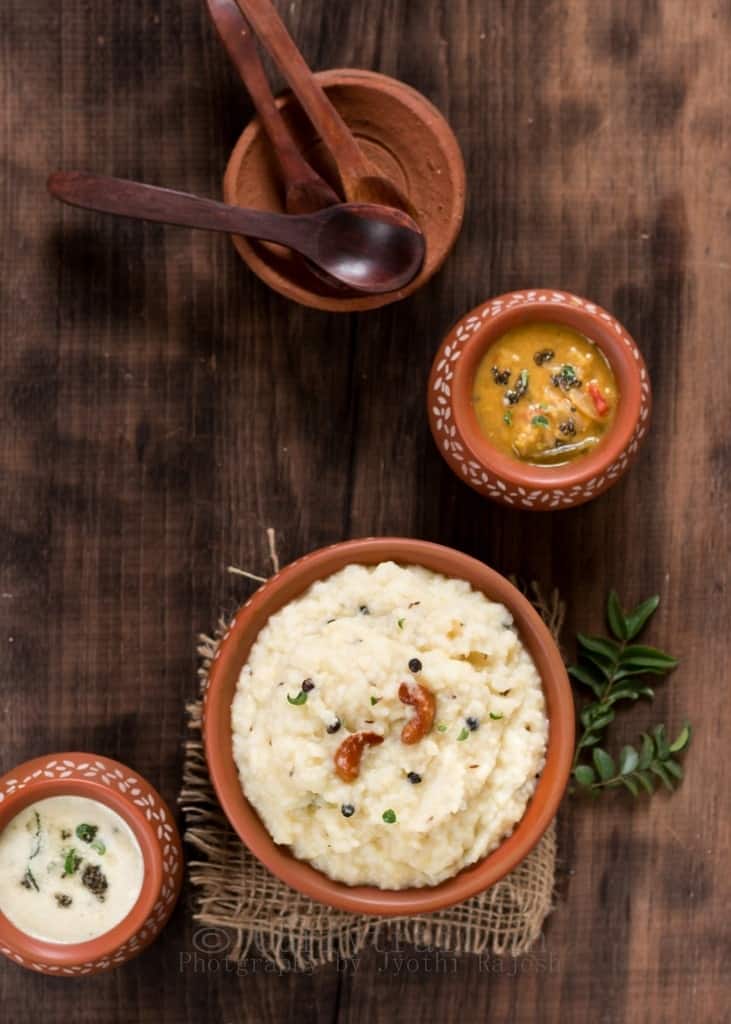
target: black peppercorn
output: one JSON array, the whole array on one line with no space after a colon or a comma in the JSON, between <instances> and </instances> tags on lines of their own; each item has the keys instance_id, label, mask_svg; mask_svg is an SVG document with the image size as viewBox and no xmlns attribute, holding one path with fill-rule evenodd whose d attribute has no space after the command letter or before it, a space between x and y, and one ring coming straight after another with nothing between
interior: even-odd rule
<instances>
[{"instance_id":1,"label":"black peppercorn","mask_svg":"<svg viewBox=\"0 0 731 1024\"><path fill-rule=\"evenodd\" d=\"M341 722L339 718L337 718L327 726L327 733L332 734L336 733L341 727Z\"/></svg>"},{"instance_id":2,"label":"black peppercorn","mask_svg":"<svg viewBox=\"0 0 731 1024\"><path fill-rule=\"evenodd\" d=\"M417 673L421 671L423 666L421 661L417 658L413 658L409 661L408 666L409 670L413 673Z\"/></svg>"},{"instance_id":3,"label":"black peppercorn","mask_svg":"<svg viewBox=\"0 0 731 1024\"><path fill-rule=\"evenodd\" d=\"M355 807L350 804L343 804L341 807L341 812L344 817L348 818L352 816L355 811Z\"/></svg>"},{"instance_id":4,"label":"black peppercorn","mask_svg":"<svg viewBox=\"0 0 731 1024\"><path fill-rule=\"evenodd\" d=\"M470 731L476 731L479 727L479 721L475 717L471 716L466 718L465 722Z\"/></svg>"},{"instance_id":5,"label":"black peppercorn","mask_svg":"<svg viewBox=\"0 0 731 1024\"><path fill-rule=\"evenodd\" d=\"M370 611L367 605L364 604L359 606L359 610L361 614L365 615L369 615Z\"/></svg>"},{"instance_id":6,"label":"black peppercorn","mask_svg":"<svg viewBox=\"0 0 731 1024\"><path fill-rule=\"evenodd\" d=\"M407 775L408 781L412 784L417 784L422 781L422 777L417 773L411 770Z\"/></svg>"},{"instance_id":7,"label":"black peppercorn","mask_svg":"<svg viewBox=\"0 0 731 1024\"><path fill-rule=\"evenodd\" d=\"M310 678L306 678L301 685L301 690L304 692L309 692L313 690L315 686L314 681Z\"/></svg>"},{"instance_id":8,"label":"black peppercorn","mask_svg":"<svg viewBox=\"0 0 731 1024\"><path fill-rule=\"evenodd\" d=\"M534 353L534 362L539 366L554 359L555 354L553 350L547 348L542 350L541 350Z\"/></svg>"}]
</instances>

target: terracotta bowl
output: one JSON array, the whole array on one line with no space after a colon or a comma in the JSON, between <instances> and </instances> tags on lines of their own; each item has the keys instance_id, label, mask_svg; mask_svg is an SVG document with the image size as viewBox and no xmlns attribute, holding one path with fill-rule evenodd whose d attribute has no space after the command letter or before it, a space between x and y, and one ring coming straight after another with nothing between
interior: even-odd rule
<instances>
[{"instance_id":1,"label":"terracotta bowl","mask_svg":"<svg viewBox=\"0 0 731 1024\"><path fill-rule=\"evenodd\" d=\"M433 911L459 902L491 886L519 863L536 844L554 816L568 780L573 752L574 710L572 694L560 653L548 630L528 601L503 577L480 562L454 550L423 541L399 538L373 538L340 543L314 552L288 566L260 588L236 614L212 664L204 707L204 744L211 777L223 810L241 839L269 870L295 889L326 904L351 911L377 915L409 915ZM326 578L351 563L374 564L386 560L419 565L451 577L461 578L510 609L522 639L532 655L543 682L550 725L546 765L524 816L508 839L484 859L437 886L394 891L365 886L353 887L333 880L307 864L294 858L286 847L276 845L242 791L232 752L231 706L239 675L252 645L268 618L285 604L302 594L313 582Z\"/></svg>"},{"instance_id":2,"label":"terracotta bowl","mask_svg":"<svg viewBox=\"0 0 731 1024\"><path fill-rule=\"evenodd\" d=\"M513 507L541 510L565 509L592 500L619 480L633 460L650 424L651 390L645 363L633 339L614 317L590 301L565 292L549 290L530 290L510 293L491 300L471 311L452 328L438 351L432 367L427 394L428 417L435 442L450 467L466 483L481 494ZM595 451L563 466L541 467L520 462L499 452L481 433L472 404L472 388L475 374L484 352L509 329L527 321L547 321L569 326L593 341L606 356L618 381L620 400L615 421Z\"/></svg>"},{"instance_id":3,"label":"terracotta bowl","mask_svg":"<svg viewBox=\"0 0 731 1024\"><path fill-rule=\"evenodd\" d=\"M182 881L182 850L178 830L169 809L158 793L141 777L121 763L95 754L72 752L44 756L24 763L0 779L0 831L25 807L41 799L61 795L86 797L107 805L125 820L138 840L144 858L144 879L139 899L127 916L114 928L93 940L77 944L61 944L44 941L25 935L0 912L0 952L21 966L46 974L65 976L90 975L115 968L140 953L155 939L165 925L177 901Z\"/></svg>"},{"instance_id":4,"label":"terracotta bowl","mask_svg":"<svg viewBox=\"0 0 731 1024\"><path fill-rule=\"evenodd\" d=\"M318 309L344 312L377 308L408 296L429 280L442 265L454 243L462 223L465 200L465 171L461 152L453 132L439 111L423 96L404 83L374 72L354 69L332 69L316 75L372 163L399 186L412 204L414 215L426 237L426 257L422 271L404 290L372 297L349 295L328 288L308 271L303 261L284 248L235 236L232 241L241 257L266 284L290 299ZM269 142L256 119L249 124L235 146L226 169L223 186L225 201L234 204L283 212L283 194L278 167ZM308 161L338 190L337 173L331 159L290 92L280 96L277 103Z\"/></svg>"}]
</instances>

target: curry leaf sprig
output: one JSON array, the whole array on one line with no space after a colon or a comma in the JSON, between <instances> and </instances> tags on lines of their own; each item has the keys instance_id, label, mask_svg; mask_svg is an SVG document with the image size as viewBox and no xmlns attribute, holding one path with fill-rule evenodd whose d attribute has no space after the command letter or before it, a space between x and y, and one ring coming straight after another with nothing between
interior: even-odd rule
<instances>
[{"instance_id":1,"label":"curry leaf sprig","mask_svg":"<svg viewBox=\"0 0 731 1024\"><path fill-rule=\"evenodd\" d=\"M594 747L592 754L593 765L579 763L574 769L574 778L580 787L594 795L603 789L623 786L636 797L642 789L651 795L654 791L656 778L671 792L683 777L681 764L671 755L681 753L689 745L691 734L690 726L686 723L675 740L669 743L663 724L658 725L649 733L642 733L642 743L639 750L630 744L623 747L616 765L611 755L599 747Z\"/></svg>"},{"instance_id":2,"label":"curry leaf sprig","mask_svg":"<svg viewBox=\"0 0 731 1024\"><path fill-rule=\"evenodd\" d=\"M580 719L583 730L578 741L573 765L578 764L582 750L599 743L606 728L615 718L614 704L623 700L635 701L641 697L653 698L654 692L644 679L648 675L664 675L677 665L676 659L654 648L630 643L641 631L658 606L660 599L656 596L643 602L628 614L623 612L616 594L613 590L608 599L607 616L614 638L578 634L579 663L569 668L569 673L574 680L590 689L596 699L583 708Z\"/></svg>"},{"instance_id":3,"label":"curry leaf sprig","mask_svg":"<svg viewBox=\"0 0 731 1024\"><path fill-rule=\"evenodd\" d=\"M608 727L615 720L615 705L623 701L635 701L642 697L653 699L654 691L647 683L647 676L665 676L678 665L677 659L654 647L633 643L659 606L659 596L650 597L628 612L623 609L615 591L611 591L608 598L607 617L612 637L578 635L579 662L568 670L573 679L590 690L595 698L582 709L580 719L582 729L576 747L572 769L574 779L580 788L595 795L605 789L624 786L636 796L642 790L654 792L654 778L660 779L669 790L682 778L682 768L672 756L686 749L690 739L690 727L686 725L675 741L669 742L663 725L658 725L648 734L643 734L639 751L630 745L623 747L618 763L599 745ZM591 764L582 763L582 756L591 748Z\"/></svg>"}]
</instances>

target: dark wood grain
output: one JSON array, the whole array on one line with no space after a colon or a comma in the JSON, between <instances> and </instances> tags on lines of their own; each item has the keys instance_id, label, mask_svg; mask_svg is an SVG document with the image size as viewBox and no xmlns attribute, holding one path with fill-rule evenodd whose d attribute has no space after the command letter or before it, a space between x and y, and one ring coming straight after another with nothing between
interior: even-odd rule
<instances>
[{"instance_id":1,"label":"dark wood grain","mask_svg":"<svg viewBox=\"0 0 731 1024\"><path fill-rule=\"evenodd\" d=\"M0 690L2 770L46 750L87 747L132 764L174 801L179 784L185 701L195 690L195 636L250 593L246 583L224 571L232 563L267 572L266 526L276 527L282 560L344 537L391 531L454 544L500 569L559 586L569 602L569 629L599 627L604 593L613 584L628 603L657 590L664 599L651 638L682 657L682 666L654 701L618 727L629 735L662 717L675 727L687 713L697 727L684 784L675 797L634 805L621 796L592 807L567 804L560 817L560 896L539 949L519 962L371 951L356 964L279 977L252 961L245 976L195 971L190 907L184 900L164 935L144 956L113 974L76 983L37 977L0 962L2 1018L79 1024L300 1021L683 1022L729 1021L729 826L728 577L731 446L729 321L731 144L729 122L731 7L723 0L691 5L665 0L525 0L521 2L342 0L277 5L311 65L372 67L414 84L448 115L464 147L471 193L463 233L442 274L408 302L366 315L337 317L296 308L268 291L244 269L226 239L63 210L43 192L49 170L77 166L218 197L225 159L251 110L200 1L7 0L0 9L2 152L0 307ZM460 314L487 296L524 285L558 286L590 296L616 313L642 345L657 396L653 431L636 467L614 490L582 509L540 517L487 504L452 477L430 442L423 407L427 370L441 335Z\"/></svg>"}]
</instances>

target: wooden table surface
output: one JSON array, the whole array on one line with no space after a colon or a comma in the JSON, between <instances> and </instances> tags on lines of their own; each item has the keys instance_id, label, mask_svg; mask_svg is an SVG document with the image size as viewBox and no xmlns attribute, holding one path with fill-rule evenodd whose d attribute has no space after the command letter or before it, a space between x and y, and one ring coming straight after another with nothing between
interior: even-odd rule
<instances>
[{"instance_id":1,"label":"wooden table surface","mask_svg":"<svg viewBox=\"0 0 731 1024\"><path fill-rule=\"evenodd\" d=\"M190 890L156 946L118 972L78 982L44 978L0 962L2 1018L63 1024L322 1021L711 1022L729 1020L729 829L728 595L730 442L729 375L731 5L727 1L457 0L279 0L278 5L312 66L361 66L399 77L423 92L447 114L464 149L470 190L464 230L443 272L412 300L371 314L335 317L288 304L247 272L224 237L101 218L62 208L45 196L44 179L52 168L83 167L217 196L227 155L252 111L197 0L5 0L0 11L2 106L0 434L0 602L2 771L40 753L75 748L106 754L133 765L174 802L179 785L185 702L195 691L195 637L251 593L246 581L226 573L229 563L267 573L266 527L275 527L283 562L325 543L368 534L406 534L453 544L503 571L558 586L569 603L568 630L600 628L605 592L614 585L627 604L657 591L664 599L648 639L683 658L653 703L620 720L614 743L661 719L675 729L687 714L697 728L679 793L635 802L622 792L591 806L567 800L561 814L558 903L535 953L518 961L370 951L355 965L334 965L310 975L277 976L250 962L246 976L185 961L194 946ZM479 498L451 475L434 448L423 413L426 376L440 337L459 315L491 295L527 285L567 288L610 308L638 340L650 367L656 399L653 428L636 467L614 490L582 509L548 515L508 511Z\"/></svg>"}]
</instances>

